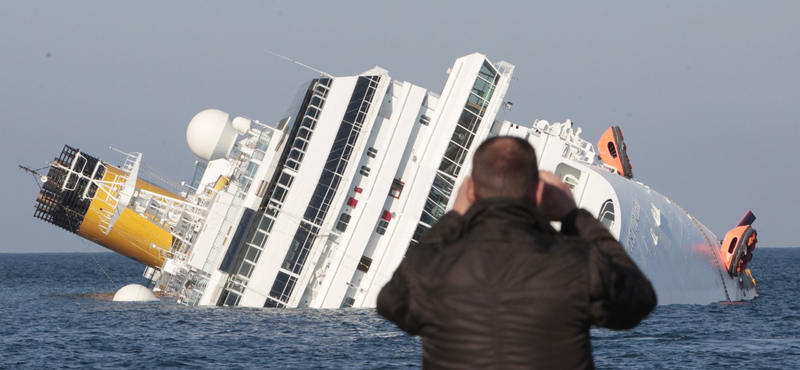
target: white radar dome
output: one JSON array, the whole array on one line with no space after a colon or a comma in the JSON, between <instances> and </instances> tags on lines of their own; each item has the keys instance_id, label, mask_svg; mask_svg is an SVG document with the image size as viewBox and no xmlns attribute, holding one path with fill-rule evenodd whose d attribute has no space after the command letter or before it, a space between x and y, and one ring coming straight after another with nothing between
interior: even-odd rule
<instances>
[{"instance_id":1,"label":"white radar dome","mask_svg":"<svg viewBox=\"0 0 800 370\"><path fill-rule=\"evenodd\" d=\"M113 297L113 301L122 302L138 302L157 301L158 299L151 290L141 285L137 284L129 284L120 289Z\"/></svg>"},{"instance_id":2,"label":"white radar dome","mask_svg":"<svg viewBox=\"0 0 800 370\"><path fill-rule=\"evenodd\" d=\"M203 159L209 161L226 157L230 152L234 144L237 137L237 133L232 124L231 118L229 114L216 109L208 109L199 113L190 121L186 134L188 145L194 154Z\"/></svg>"}]
</instances>

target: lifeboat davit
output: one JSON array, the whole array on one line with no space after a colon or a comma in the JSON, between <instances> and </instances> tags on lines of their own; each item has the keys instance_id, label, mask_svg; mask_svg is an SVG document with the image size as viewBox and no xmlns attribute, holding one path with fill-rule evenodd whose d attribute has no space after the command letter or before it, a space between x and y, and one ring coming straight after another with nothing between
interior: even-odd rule
<instances>
[{"instance_id":1,"label":"lifeboat davit","mask_svg":"<svg viewBox=\"0 0 800 370\"><path fill-rule=\"evenodd\" d=\"M757 232L752 226L753 222L757 217L749 210L736 226L727 233L721 245L721 254L726 267L729 274L733 276L741 276L747 268L747 264L752 258L752 254L757 242Z\"/></svg>"},{"instance_id":2,"label":"lifeboat davit","mask_svg":"<svg viewBox=\"0 0 800 370\"><path fill-rule=\"evenodd\" d=\"M626 151L627 149L624 140L622 130L617 126L612 126L603 134L598 142L598 150L600 158L604 163L616 169L619 174L627 178L632 178L632 166Z\"/></svg>"}]
</instances>

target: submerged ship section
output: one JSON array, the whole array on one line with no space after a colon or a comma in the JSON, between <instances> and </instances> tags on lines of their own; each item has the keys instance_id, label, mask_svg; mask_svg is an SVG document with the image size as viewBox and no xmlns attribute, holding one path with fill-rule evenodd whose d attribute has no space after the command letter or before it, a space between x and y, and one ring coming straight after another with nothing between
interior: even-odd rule
<instances>
[{"instance_id":1,"label":"submerged ship section","mask_svg":"<svg viewBox=\"0 0 800 370\"><path fill-rule=\"evenodd\" d=\"M661 303L705 303L746 299L756 296L754 279L746 267L755 246L755 230L744 219L723 243L676 203L634 179L620 128L610 128L596 147L583 139L571 123L536 122L527 127L496 119L500 109L511 106L504 99L515 68L507 62L493 63L479 53L457 59L440 94L394 78L378 67L356 76L336 77L325 74L302 85L286 113L268 124L212 109L198 113L189 124L186 141L199 159L192 183L174 192L140 179L141 153L126 154L125 164L116 167L68 146L51 164L37 201L35 216L143 263L152 289L187 305L333 308L374 306L377 295L404 257L407 246L416 243L454 202L454 192L469 172L474 149L490 135L517 135L534 144L541 169L551 170L572 187L578 205L598 215L653 282Z\"/></svg>"}]
</instances>

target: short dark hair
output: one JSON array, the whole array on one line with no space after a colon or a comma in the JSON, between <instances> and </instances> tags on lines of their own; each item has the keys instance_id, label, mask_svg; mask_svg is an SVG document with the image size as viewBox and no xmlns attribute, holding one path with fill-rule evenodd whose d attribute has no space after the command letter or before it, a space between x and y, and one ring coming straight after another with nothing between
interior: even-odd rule
<instances>
[{"instance_id":1,"label":"short dark hair","mask_svg":"<svg viewBox=\"0 0 800 370\"><path fill-rule=\"evenodd\" d=\"M535 151L531 144L522 138L509 136L498 136L486 140L478 147L473 158L472 179L473 177L475 195L477 199L496 197L528 198L536 188L539 178Z\"/></svg>"}]
</instances>

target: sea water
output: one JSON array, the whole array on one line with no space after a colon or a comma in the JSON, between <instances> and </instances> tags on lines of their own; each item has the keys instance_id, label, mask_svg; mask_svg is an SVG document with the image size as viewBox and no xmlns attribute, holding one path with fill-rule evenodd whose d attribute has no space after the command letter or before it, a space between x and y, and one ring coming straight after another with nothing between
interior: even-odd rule
<instances>
[{"instance_id":1,"label":"sea water","mask_svg":"<svg viewBox=\"0 0 800 370\"><path fill-rule=\"evenodd\" d=\"M187 307L166 301L150 303L122 303L109 301L110 292L128 283L143 283L142 265L113 253L76 254L0 254L0 369L314 369L386 369L419 368L421 360L419 339L405 334L383 320L371 309L350 309L330 310ZM593 351L597 368L627 369L800 369L800 295L796 278L800 275L800 248L758 248L750 265L758 282L759 297L750 303L659 306L639 327L629 331L592 330Z\"/></svg>"}]
</instances>

